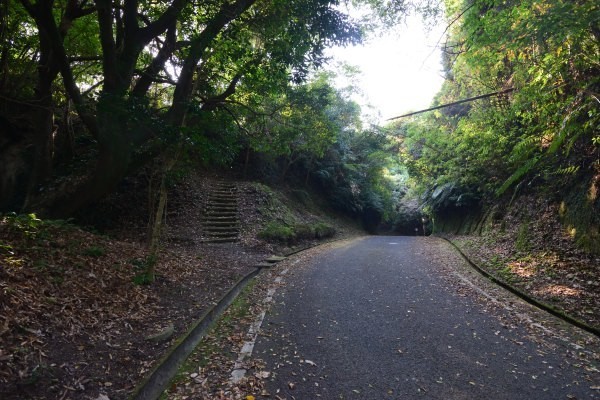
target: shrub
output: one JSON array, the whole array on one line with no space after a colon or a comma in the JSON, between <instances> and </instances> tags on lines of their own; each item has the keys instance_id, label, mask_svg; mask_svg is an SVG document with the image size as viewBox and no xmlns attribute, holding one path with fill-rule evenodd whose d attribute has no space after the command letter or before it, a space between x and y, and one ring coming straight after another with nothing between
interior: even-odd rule
<instances>
[{"instance_id":1,"label":"shrub","mask_svg":"<svg viewBox=\"0 0 600 400\"><path fill-rule=\"evenodd\" d=\"M335 233L335 229L332 227L324 223L287 225L280 222L269 222L266 226L258 235L262 239L270 241L277 241L289 243L301 240L305 240L320 239L332 237Z\"/></svg>"},{"instance_id":2,"label":"shrub","mask_svg":"<svg viewBox=\"0 0 600 400\"><path fill-rule=\"evenodd\" d=\"M324 223L317 223L314 227L314 237L318 239L327 238L333 237L334 236L336 232L335 228Z\"/></svg>"},{"instance_id":3,"label":"shrub","mask_svg":"<svg viewBox=\"0 0 600 400\"><path fill-rule=\"evenodd\" d=\"M295 234L294 230L290 227L279 222L269 222L265 227L258 235L261 238L270 241L276 241L287 242L291 241L295 238Z\"/></svg>"},{"instance_id":4,"label":"shrub","mask_svg":"<svg viewBox=\"0 0 600 400\"><path fill-rule=\"evenodd\" d=\"M296 239L301 240L309 240L314 238L315 236L315 232L314 227L308 224L299 224L294 226L295 234Z\"/></svg>"}]
</instances>

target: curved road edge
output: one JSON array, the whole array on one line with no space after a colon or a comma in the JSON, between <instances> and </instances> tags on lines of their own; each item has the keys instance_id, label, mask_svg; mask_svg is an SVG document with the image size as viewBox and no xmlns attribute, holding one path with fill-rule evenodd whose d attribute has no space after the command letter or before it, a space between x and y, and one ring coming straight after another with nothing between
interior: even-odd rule
<instances>
[{"instance_id":1,"label":"curved road edge","mask_svg":"<svg viewBox=\"0 0 600 400\"><path fill-rule=\"evenodd\" d=\"M152 370L133 391L129 398L133 400L151 400L158 399L162 394L183 364L216 322L236 299L242 291L263 269L268 268L289 257L310 249L349 239L345 237L298 248L285 253L283 257L274 256L255 266L253 270L241 278L227 291L215 305L211 307L182 335L177 339L175 343L159 361Z\"/></svg>"},{"instance_id":2,"label":"curved road edge","mask_svg":"<svg viewBox=\"0 0 600 400\"><path fill-rule=\"evenodd\" d=\"M600 329L590 325L567 314L563 311L551 305L534 298L527 293L509 284L503 280L492 274L471 260L456 243L444 236L437 236L450 244L473 269L494 283L504 288L528 303L574 326L594 335L600 339Z\"/></svg>"}]
</instances>

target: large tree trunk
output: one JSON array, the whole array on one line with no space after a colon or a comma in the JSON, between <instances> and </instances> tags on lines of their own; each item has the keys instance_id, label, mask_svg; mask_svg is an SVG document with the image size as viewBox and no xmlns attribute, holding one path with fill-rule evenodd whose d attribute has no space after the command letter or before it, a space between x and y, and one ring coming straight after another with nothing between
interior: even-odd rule
<instances>
[{"instance_id":1,"label":"large tree trunk","mask_svg":"<svg viewBox=\"0 0 600 400\"><path fill-rule=\"evenodd\" d=\"M54 124L53 119L53 105L52 84L59 72L57 67L49 38L44 30L40 29L38 34L40 42L40 59L38 65L38 81L36 86L32 120L33 124L31 143L33 147L33 156L26 196L23 208L27 209L31 201L37 197L42 187L51 178L53 162L52 156Z\"/></svg>"},{"instance_id":2,"label":"large tree trunk","mask_svg":"<svg viewBox=\"0 0 600 400\"><path fill-rule=\"evenodd\" d=\"M51 217L65 217L102 198L115 189L118 184L127 174L129 170L133 151L132 142L128 133L127 113L124 106L124 101L113 96L106 96L99 101L97 113L98 129L98 144L99 154L93 170L82 183L72 191L67 188L55 198L46 211Z\"/></svg>"}]
</instances>

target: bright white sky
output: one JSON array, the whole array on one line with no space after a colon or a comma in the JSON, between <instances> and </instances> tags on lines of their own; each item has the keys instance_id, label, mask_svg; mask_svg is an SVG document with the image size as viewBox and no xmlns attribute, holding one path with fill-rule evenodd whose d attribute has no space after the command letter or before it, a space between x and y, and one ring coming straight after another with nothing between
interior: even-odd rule
<instances>
[{"instance_id":1,"label":"bright white sky","mask_svg":"<svg viewBox=\"0 0 600 400\"><path fill-rule=\"evenodd\" d=\"M391 33L372 39L363 46L330 49L330 54L334 59L330 68L335 71L335 63L343 62L359 67L362 73L357 79L356 84L364 96L353 98L361 105L363 112L372 116L376 122L383 123L385 119L428 107L443 82L440 51L435 47L445 27L440 25L427 32L419 16L409 17L406 23ZM349 85L347 80L339 78L337 83L340 88ZM372 106L374 110L368 111L368 105Z\"/></svg>"}]
</instances>

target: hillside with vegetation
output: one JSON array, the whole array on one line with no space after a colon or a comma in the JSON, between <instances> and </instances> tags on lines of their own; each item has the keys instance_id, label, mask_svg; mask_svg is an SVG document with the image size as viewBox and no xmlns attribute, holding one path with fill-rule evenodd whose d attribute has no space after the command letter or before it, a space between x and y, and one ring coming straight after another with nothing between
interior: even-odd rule
<instances>
[{"instance_id":1,"label":"hillside with vegetation","mask_svg":"<svg viewBox=\"0 0 600 400\"><path fill-rule=\"evenodd\" d=\"M474 207L484 209L498 202L509 207L523 195L532 194L562 204L559 215L573 230L574 239L584 250L600 253L598 200L600 184L600 136L599 125L600 53L599 6L593 1L540 1L510 2L448 0L445 4L449 22L447 38L443 45L445 82L433 105L452 104L436 111L395 122L395 128L401 148L401 156L419 192L423 194L428 212L442 220L445 213L455 214ZM478 100L455 104L451 103L490 93L495 95Z\"/></svg>"}]
</instances>

